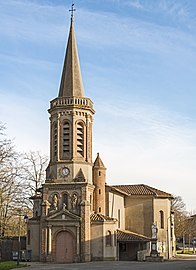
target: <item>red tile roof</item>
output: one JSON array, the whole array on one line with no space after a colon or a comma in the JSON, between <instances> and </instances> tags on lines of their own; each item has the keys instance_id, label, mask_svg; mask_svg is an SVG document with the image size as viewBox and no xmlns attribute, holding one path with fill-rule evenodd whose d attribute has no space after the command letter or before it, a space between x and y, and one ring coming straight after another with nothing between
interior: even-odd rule
<instances>
[{"instance_id":1,"label":"red tile roof","mask_svg":"<svg viewBox=\"0 0 196 270\"><path fill-rule=\"evenodd\" d=\"M151 240L151 238L145 236L140 234L137 234L127 230L117 230L117 240L120 241L144 241L146 242Z\"/></svg>"},{"instance_id":2,"label":"red tile roof","mask_svg":"<svg viewBox=\"0 0 196 270\"><path fill-rule=\"evenodd\" d=\"M100 222L109 221L117 221L115 220L117 219L113 218L100 214L98 214L92 213L90 217L91 221L96 221Z\"/></svg>"},{"instance_id":3,"label":"red tile roof","mask_svg":"<svg viewBox=\"0 0 196 270\"><path fill-rule=\"evenodd\" d=\"M169 193L167 193L158 189L154 188L144 184L138 184L134 185L115 185L111 187L117 191L122 192L129 196L133 196L134 195L139 196L143 195L144 196L151 196L160 197L173 198L173 195Z\"/></svg>"}]
</instances>

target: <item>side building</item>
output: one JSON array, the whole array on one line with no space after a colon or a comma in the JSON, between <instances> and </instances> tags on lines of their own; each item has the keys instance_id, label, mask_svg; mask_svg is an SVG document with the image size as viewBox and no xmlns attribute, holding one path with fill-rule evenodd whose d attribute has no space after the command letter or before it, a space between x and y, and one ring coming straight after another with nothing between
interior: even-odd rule
<instances>
[{"instance_id":1,"label":"side building","mask_svg":"<svg viewBox=\"0 0 196 270\"><path fill-rule=\"evenodd\" d=\"M87 262L93 260L130 260L143 259L150 253L151 231L152 224L157 224L158 230L158 250L164 258L172 258L174 249L174 234L170 203L172 195L145 185L126 185L112 186L106 185L106 169L98 153L95 163L92 162L92 129L94 110L92 101L84 95L83 85L74 30L74 23L72 17L58 97L51 101L49 110L50 118L50 161L46 173L46 181L32 198L34 203L33 216L28 222L28 235L27 246L33 261L68 263L69 262Z\"/></svg>"}]
</instances>

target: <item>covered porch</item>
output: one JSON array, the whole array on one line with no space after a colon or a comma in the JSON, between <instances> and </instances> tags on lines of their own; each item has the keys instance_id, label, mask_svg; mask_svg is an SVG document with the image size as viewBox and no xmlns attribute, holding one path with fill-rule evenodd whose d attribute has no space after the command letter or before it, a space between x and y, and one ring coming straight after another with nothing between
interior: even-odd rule
<instances>
[{"instance_id":1,"label":"covered porch","mask_svg":"<svg viewBox=\"0 0 196 270\"><path fill-rule=\"evenodd\" d=\"M118 260L122 261L126 261L145 260L145 256L149 255L150 253L150 243L151 239L145 236L137 234L127 230L117 230L117 234L118 254Z\"/></svg>"}]
</instances>

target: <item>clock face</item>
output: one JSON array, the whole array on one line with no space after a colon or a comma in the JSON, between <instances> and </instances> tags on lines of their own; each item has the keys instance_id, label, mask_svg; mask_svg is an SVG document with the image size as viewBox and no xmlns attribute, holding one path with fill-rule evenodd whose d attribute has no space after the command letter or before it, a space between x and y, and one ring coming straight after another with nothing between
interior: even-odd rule
<instances>
[{"instance_id":1,"label":"clock face","mask_svg":"<svg viewBox=\"0 0 196 270\"><path fill-rule=\"evenodd\" d=\"M64 176L68 176L70 172L69 168L67 167L63 167L62 170L62 175Z\"/></svg>"}]
</instances>

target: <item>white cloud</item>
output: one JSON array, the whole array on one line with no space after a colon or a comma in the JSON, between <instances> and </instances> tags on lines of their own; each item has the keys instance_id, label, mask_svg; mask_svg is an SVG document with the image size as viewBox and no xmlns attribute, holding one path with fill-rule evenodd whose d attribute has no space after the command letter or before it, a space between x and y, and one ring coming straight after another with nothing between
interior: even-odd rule
<instances>
[{"instance_id":1,"label":"white cloud","mask_svg":"<svg viewBox=\"0 0 196 270\"><path fill-rule=\"evenodd\" d=\"M168 14L172 16L177 17L182 20L183 20L187 19L190 15L187 5L184 4L184 3L174 0L162 0L160 1L159 2L158 7L162 10Z\"/></svg>"},{"instance_id":2,"label":"white cloud","mask_svg":"<svg viewBox=\"0 0 196 270\"><path fill-rule=\"evenodd\" d=\"M137 9L143 9L143 5L142 5L140 0L134 0L130 1L127 1L126 4Z\"/></svg>"},{"instance_id":3,"label":"white cloud","mask_svg":"<svg viewBox=\"0 0 196 270\"><path fill-rule=\"evenodd\" d=\"M144 15L143 19L130 16L119 16L113 12L90 11L81 8L77 15L75 23L78 41L83 50L82 63L89 54L89 49L95 49L90 56L95 57L96 66L89 60L89 82L93 76L91 91L95 91L95 102L97 113L94 132L94 150L99 151L108 170L108 183L145 183L178 195L182 195L189 204L189 208L196 208L190 205L190 199L194 202L196 171L195 167L196 159L196 128L192 120L182 114L175 111L167 111L164 106L157 106L140 101L136 103L128 90L125 97L124 82L120 77L127 73L137 72L137 65L149 65L148 61L144 64L144 58L139 62L135 61L129 67L130 55L134 56L135 51L147 53L155 61L156 57L168 63L174 63L173 67L185 66L186 75L191 71L195 72L195 60L196 39L192 32L185 32L172 26L158 24L154 21L149 22ZM50 47L49 55L61 46L64 48L69 22L69 13L67 17L63 6L54 6L37 4L30 1L1 1L0 6L1 10L0 25L0 35L13 45L12 50L18 44L25 42L27 46L31 44L37 59L32 56L18 56L14 54L0 55L3 62L15 63L37 69L46 69L55 65L51 60L45 60L36 54L37 44L46 48ZM29 91L26 97L33 91L38 91L42 85L38 87L40 80L46 80L48 84L44 85L40 97L48 91L48 86L55 82L48 77L39 78L34 72L29 80L23 78L19 84L14 86L15 94L10 94L10 89L2 89L0 114L2 122L7 122L9 137L15 137L15 144L22 150L41 150L47 153L49 144L49 125L47 111L48 100L44 99L38 100L29 96L25 98L20 96L20 87ZM174 18L175 14L180 18L189 22L191 14L188 7L168 3L172 1L160 1L159 9ZM147 10L148 1L125 1L138 10L150 11L157 12L151 0ZM101 66L99 57L107 58L109 53L114 55L115 65ZM120 91L116 88L115 77L120 78L121 87ZM100 97L96 90L102 92L102 97L107 99L107 103L100 102ZM140 74L140 81L144 80L145 73L150 67ZM114 79L109 82L107 77L110 72ZM172 70L172 83L177 78ZM160 79L157 86L161 86L159 91L163 91ZM153 91L149 85L143 85L148 89ZM134 102L122 101L123 99L132 100ZM17 46L15 54L20 50ZM176 83L175 88L181 86ZM57 89L55 88L53 94L55 95ZM158 64L155 69L160 69ZM171 93L167 93L169 99ZM98 81L101 76L102 82Z\"/></svg>"},{"instance_id":4,"label":"white cloud","mask_svg":"<svg viewBox=\"0 0 196 270\"><path fill-rule=\"evenodd\" d=\"M195 186L196 172L195 164L196 162L196 144L195 140L196 134L196 126L192 124L190 120L183 116L174 112L168 112L157 107L144 104L129 103L127 107L124 103L120 109L118 105L113 106L107 105L98 107L98 114L101 110L102 117L107 121L100 123L98 127L95 123L95 144L96 152L100 152L103 161L107 168L108 183L112 184L127 183L145 183L183 197L189 210L196 208L191 203L190 198L194 196L194 190L191 188ZM107 118L114 124L109 125ZM107 129L107 133L101 131Z\"/></svg>"},{"instance_id":5,"label":"white cloud","mask_svg":"<svg viewBox=\"0 0 196 270\"><path fill-rule=\"evenodd\" d=\"M65 36L65 31L66 27L61 23L64 16L63 8L60 6L53 7L49 5L42 5L34 3L30 1L7 1L5 2L1 2L0 5L1 10L2 10L0 18L0 34L10 38L20 40L20 39L29 41L30 40L37 43L40 43L44 41L55 43L62 41Z\"/></svg>"}]
</instances>

